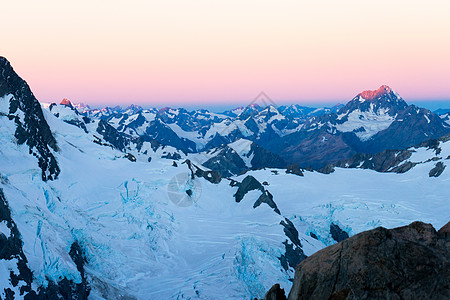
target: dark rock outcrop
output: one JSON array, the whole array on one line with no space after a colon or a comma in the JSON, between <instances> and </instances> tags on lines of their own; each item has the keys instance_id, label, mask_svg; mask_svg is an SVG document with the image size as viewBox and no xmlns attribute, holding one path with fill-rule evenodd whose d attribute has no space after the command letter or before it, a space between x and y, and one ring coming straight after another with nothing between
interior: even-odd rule
<instances>
[{"instance_id":1,"label":"dark rock outcrop","mask_svg":"<svg viewBox=\"0 0 450 300\"><path fill-rule=\"evenodd\" d=\"M137 160L135 156L130 153L126 153L124 157L125 159L126 157L129 161L133 162L137 162L135 161Z\"/></svg>"},{"instance_id":2,"label":"dark rock outcrop","mask_svg":"<svg viewBox=\"0 0 450 300\"><path fill-rule=\"evenodd\" d=\"M215 155L206 161L203 165L204 166L210 169L220 173L224 177L229 177L233 175L237 175L248 169L245 163L242 159L234 150L227 146L223 146L221 150Z\"/></svg>"},{"instance_id":3,"label":"dark rock outcrop","mask_svg":"<svg viewBox=\"0 0 450 300\"><path fill-rule=\"evenodd\" d=\"M21 236L17 227L11 216L11 212L2 190L0 188L0 222L5 222L10 231L9 237L2 233L0 233L0 260L10 261L11 260L17 260L17 268L18 272L11 271L10 276L10 281L13 287L16 287L20 282L20 287L21 295L31 292L31 286L33 279L32 273L27 264L28 262L26 257L22 249L22 241ZM9 289L13 300L14 296L19 297L19 295L14 295L13 291ZM6 291L5 289L5 294L9 294Z\"/></svg>"},{"instance_id":4,"label":"dark rock outcrop","mask_svg":"<svg viewBox=\"0 0 450 300\"><path fill-rule=\"evenodd\" d=\"M444 170L446 166L442 163L444 162L437 162L433 168L434 169L431 169L429 173L429 177L437 177L441 175Z\"/></svg>"},{"instance_id":5,"label":"dark rock outcrop","mask_svg":"<svg viewBox=\"0 0 450 300\"><path fill-rule=\"evenodd\" d=\"M301 247L301 243L299 239L299 234L293 223L287 218L286 217L284 222L283 219L280 223L284 228L284 232L287 237L296 245L300 247Z\"/></svg>"},{"instance_id":6,"label":"dark rock outcrop","mask_svg":"<svg viewBox=\"0 0 450 300\"><path fill-rule=\"evenodd\" d=\"M96 131L103 136L103 139L108 142L116 148L121 151L124 151L126 148L130 143L131 138L123 133L119 132L112 126L105 121L104 120L100 120L97 127Z\"/></svg>"},{"instance_id":7,"label":"dark rock outcrop","mask_svg":"<svg viewBox=\"0 0 450 300\"><path fill-rule=\"evenodd\" d=\"M255 143L247 140L241 140L241 143L250 143L250 150L244 154L239 154L232 148L226 145L217 148L209 151L213 156L206 161L203 165L212 170L219 172L224 177L228 177L241 174L250 169L252 170L264 168L282 168L286 166L286 163L278 156L267 150ZM243 158L251 158L249 167L246 164Z\"/></svg>"},{"instance_id":8,"label":"dark rock outcrop","mask_svg":"<svg viewBox=\"0 0 450 300\"><path fill-rule=\"evenodd\" d=\"M285 292L283 288L282 290L279 284L275 284L265 295L264 300L286 300Z\"/></svg>"},{"instance_id":9,"label":"dark rock outcrop","mask_svg":"<svg viewBox=\"0 0 450 300\"><path fill-rule=\"evenodd\" d=\"M26 300L41 299L76 299L83 300L88 299L90 292L90 287L87 281L84 269L86 259L78 242L72 243L69 253L77 268L82 278L82 283L76 283L64 277L59 281L55 282L48 280L47 286L37 286L34 282L33 272L28 268L28 261L23 251L23 241L17 226L12 218L8 204L2 190L0 188L0 222L5 222L10 231L9 237L0 232L0 260L15 260L17 263L17 271L10 271L9 278L12 287L18 288L20 294L16 294L11 288L7 288L3 291L7 299L15 299L22 298Z\"/></svg>"},{"instance_id":10,"label":"dark rock outcrop","mask_svg":"<svg viewBox=\"0 0 450 300\"><path fill-rule=\"evenodd\" d=\"M258 198L253 205L253 209L259 207L263 202L273 209L275 213L281 215L281 213L273 199L273 195L267 190L264 187L257 179L250 175L249 175L244 178L242 182L238 182L231 179L230 186L238 186L238 189L234 195L236 202L239 203L249 191L258 190L262 193Z\"/></svg>"},{"instance_id":11,"label":"dark rock outcrop","mask_svg":"<svg viewBox=\"0 0 450 300\"><path fill-rule=\"evenodd\" d=\"M410 170L414 167L419 164L427 163L431 161L438 161L433 169L429 173L429 177L438 177L443 172L446 167L442 157L440 155L442 151L442 145L446 143L450 140L450 135L445 135L438 139L430 139L410 148L401 150L385 150L376 154L362 153L357 154L348 159L336 163L334 166L344 168L354 168L371 169L380 172L385 172L404 173ZM422 161L411 162L410 159L413 153L425 150L430 153L430 158L426 160Z\"/></svg>"},{"instance_id":12,"label":"dark rock outcrop","mask_svg":"<svg viewBox=\"0 0 450 300\"><path fill-rule=\"evenodd\" d=\"M194 164L189 160L189 159L182 163L186 163L188 167L191 172L191 178L194 180L195 176L204 178L205 179L210 182L215 184L219 183L222 179L220 173L214 171L210 171L204 170Z\"/></svg>"},{"instance_id":13,"label":"dark rock outcrop","mask_svg":"<svg viewBox=\"0 0 450 300\"><path fill-rule=\"evenodd\" d=\"M253 205L253 208L255 208L262 204L263 203L265 203L274 210L277 214L281 214L276 204L273 200L273 196L269 191L265 190Z\"/></svg>"},{"instance_id":14,"label":"dark rock outcrop","mask_svg":"<svg viewBox=\"0 0 450 300\"><path fill-rule=\"evenodd\" d=\"M265 190L261 183L252 176L250 175L249 175L245 177L241 183L239 183L239 187L237 191L234 195L236 202L240 202L249 191L256 190L260 190L262 193Z\"/></svg>"},{"instance_id":15,"label":"dark rock outcrop","mask_svg":"<svg viewBox=\"0 0 450 300\"><path fill-rule=\"evenodd\" d=\"M163 158L173 160L178 160L182 158L180 154L175 152L176 153L170 153L164 154L160 157Z\"/></svg>"},{"instance_id":16,"label":"dark rock outcrop","mask_svg":"<svg viewBox=\"0 0 450 300\"><path fill-rule=\"evenodd\" d=\"M269 168L283 168L287 165L285 161L277 155L267 150L260 145L255 143L251 143L251 148L247 156L249 157L253 156L251 163L252 169L258 169L266 167Z\"/></svg>"},{"instance_id":17,"label":"dark rock outcrop","mask_svg":"<svg viewBox=\"0 0 450 300\"><path fill-rule=\"evenodd\" d=\"M349 237L348 233L341 229L337 224L331 223L330 226L330 233L332 237L336 242L340 242L348 238Z\"/></svg>"},{"instance_id":18,"label":"dark rock outcrop","mask_svg":"<svg viewBox=\"0 0 450 300\"><path fill-rule=\"evenodd\" d=\"M346 160L337 163L334 165L338 167L349 168L353 168L372 169L381 172L393 171L391 169L400 165L404 161L409 158L410 158L413 151L407 150L386 150L375 154L361 153L357 154L350 158ZM402 170L402 171L406 171L410 169L409 168Z\"/></svg>"},{"instance_id":19,"label":"dark rock outcrop","mask_svg":"<svg viewBox=\"0 0 450 300\"><path fill-rule=\"evenodd\" d=\"M9 112L7 116L10 120L14 120L16 126L15 137L18 143L22 144L26 143L29 147L29 153L35 156L38 160L38 164L42 171L42 180L46 181L56 179L60 172L58 164L52 152L58 150L57 144L48 124L45 119L40 104L31 91L27 83L15 73L8 60L0 56L0 97L8 95L13 95L9 102ZM6 99L1 101L7 101Z\"/></svg>"},{"instance_id":20,"label":"dark rock outcrop","mask_svg":"<svg viewBox=\"0 0 450 300\"><path fill-rule=\"evenodd\" d=\"M294 269L300 262L306 258L306 256L303 251L301 242L300 242L298 230L297 230L292 222L287 218L279 223L284 227L284 232L286 236L290 241L286 240L283 243L285 247L285 253L280 256L279 259L282 266L286 271L290 268Z\"/></svg>"},{"instance_id":21,"label":"dark rock outcrop","mask_svg":"<svg viewBox=\"0 0 450 300\"><path fill-rule=\"evenodd\" d=\"M192 141L182 137L179 137L172 129L157 118L148 125L145 131L146 136L156 140L163 145L173 146L173 147L182 151L185 153L196 152L196 144Z\"/></svg>"},{"instance_id":22,"label":"dark rock outcrop","mask_svg":"<svg viewBox=\"0 0 450 300\"><path fill-rule=\"evenodd\" d=\"M450 237L450 220L449 222L440 229L439 229L438 233L445 236L446 237Z\"/></svg>"},{"instance_id":23,"label":"dark rock outcrop","mask_svg":"<svg viewBox=\"0 0 450 300\"><path fill-rule=\"evenodd\" d=\"M450 241L448 224L438 232L429 224L415 222L410 225L389 230L381 227L358 234L339 243L328 247L307 258L297 266L294 282L288 299L292 300L299 299L450 299Z\"/></svg>"},{"instance_id":24,"label":"dark rock outcrop","mask_svg":"<svg viewBox=\"0 0 450 300\"><path fill-rule=\"evenodd\" d=\"M279 258L280 262L282 266L286 271L290 268L291 268L295 269L297 265L307 257L301 248L291 243L287 240L282 244L285 246L285 254L282 254Z\"/></svg>"},{"instance_id":25,"label":"dark rock outcrop","mask_svg":"<svg viewBox=\"0 0 450 300\"><path fill-rule=\"evenodd\" d=\"M318 172L325 174L330 174L334 172L335 171L334 167L330 164L329 164L324 167L318 170Z\"/></svg>"},{"instance_id":26,"label":"dark rock outcrop","mask_svg":"<svg viewBox=\"0 0 450 300\"><path fill-rule=\"evenodd\" d=\"M288 174L294 174L300 176L304 176L304 175L301 169L298 164L292 164L288 166L287 165L286 172Z\"/></svg>"}]
</instances>

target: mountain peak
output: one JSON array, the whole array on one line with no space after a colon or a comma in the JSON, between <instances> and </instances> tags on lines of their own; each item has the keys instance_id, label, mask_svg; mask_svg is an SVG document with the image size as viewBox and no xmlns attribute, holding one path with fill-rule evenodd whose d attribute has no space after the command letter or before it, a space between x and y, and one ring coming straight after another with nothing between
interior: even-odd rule
<instances>
[{"instance_id":1,"label":"mountain peak","mask_svg":"<svg viewBox=\"0 0 450 300\"><path fill-rule=\"evenodd\" d=\"M0 56L0 68L6 67L7 66L11 66L11 65L8 59L2 56Z\"/></svg>"},{"instance_id":2,"label":"mountain peak","mask_svg":"<svg viewBox=\"0 0 450 300\"><path fill-rule=\"evenodd\" d=\"M59 103L62 105L68 106L72 106L72 105L71 101L65 98Z\"/></svg>"},{"instance_id":3,"label":"mountain peak","mask_svg":"<svg viewBox=\"0 0 450 300\"><path fill-rule=\"evenodd\" d=\"M5 63L9 63L9 62L5 57L1 56L0 57L0 63L5 64Z\"/></svg>"},{"instance_id":4,"label":"mountain peak","mask_svg":"<svg viewBox=\"0 0 450 300\"><path fill-rule=\"evenodd\" d=\"M381 85L377 90L367 90L360 93L360 94L358 95L367 100L371 100L376 98L384 94L388 94L388 93L392 92L392 90L389 86L385 85Z\"/></svg>"}]
</instances>

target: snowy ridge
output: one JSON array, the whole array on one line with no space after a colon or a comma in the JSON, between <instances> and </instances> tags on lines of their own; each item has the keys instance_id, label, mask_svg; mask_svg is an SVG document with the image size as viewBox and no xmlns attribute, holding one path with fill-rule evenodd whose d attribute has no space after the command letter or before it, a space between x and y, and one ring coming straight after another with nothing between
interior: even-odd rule
<instances>
[{"instance_id":1,"label":"snowy ridge","mask_svg":"<svg viewBox=\"0 0 450 300\"><path fill-rule=\"evenodd\" d=\"M250 153L251 149L252 142L249 140L244 139L240 139L228 145L228 146L234 150L241 158L244 162L247 167L251 168L252 166L251 161L253 157L254 153Z\"/></svg>"},{"instance_id":2,"label":"snowy ridge","mask_svg":"<svg viewBox=\"0 0 450 300\"><path fill-rule=\"evenodd\" d=\"M143 136L156 136L154 122L158 122L164 126L167 126L178 139L184 139L197 145L191 152L198 152L210 149L212 143L217 146L217 137L224 138L224 141L233 142L241 137L253 140L264 138L264 135L274 133L280 137L298 131L306 120L313 115L320 115L334 110L332 109L315 109L296 105L282 106L278 108L272 105L265 107L254 104L221 113L214 113L203 109L188 111L182 108L177 109L166 107L158 110L154 108L146 109L136 105L131 105L127 108L113 107L106 107L102 109L91 109L85 104L71 104L72 107L76 108L79 113L94 120L102 119L106 121L120 132L136 137ZM177 144L167 144L178 148ZM44 108L48 108L47 103Z\"/></svg>"}]
</instances>

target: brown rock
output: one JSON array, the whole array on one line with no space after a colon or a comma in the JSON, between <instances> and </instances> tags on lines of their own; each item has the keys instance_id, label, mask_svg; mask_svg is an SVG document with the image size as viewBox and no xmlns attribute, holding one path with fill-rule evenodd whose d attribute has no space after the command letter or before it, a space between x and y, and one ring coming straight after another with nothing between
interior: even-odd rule
<instances>
[{"instance_id":1,"label":"brown rock","mask_svg":"<svg viewBox=\"0 0 450 300\"><path fill-rule=\"evenodd\" d=\"M279 284L275 284L265 295L264 300L286 300L285 292L284 289L281 289Z\"/></svg>"},{"instance_id":2,"label":"brown rock","mask_svg":"<svg viewBox=\"0 0 450 300\"><path fill-rule=\"evenodd\" d=\"M449 222L440 229L439 229L438 233L447 237L449 237L450 235L450 220Z\"/></svg>"},{"instance_id":3,"label":"brown rock","mask_svg":"<svg viewBox=\"0 0 450 300\"><path fill-rule=\"evenodd\" d=\"M450 299L450 250L449 235L439 233L429 224L415 222L410 225L389 230L381 227L361 233L320 251L301 262L297 267L294 282L288 299L435 299ZM442 233L450 231L448 224L441 229Z\"/></svg>"}]
</instances>

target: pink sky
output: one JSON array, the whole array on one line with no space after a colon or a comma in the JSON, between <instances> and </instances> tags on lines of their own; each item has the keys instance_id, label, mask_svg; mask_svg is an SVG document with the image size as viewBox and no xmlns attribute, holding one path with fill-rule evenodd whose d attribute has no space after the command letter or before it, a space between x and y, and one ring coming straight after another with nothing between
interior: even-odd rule
<instances>
[{"instance_id":1,"label":"pink sky","mask_svg":"<svg viewBox=\"0 0 450 300\"><path fill-rule=\"evenodd\" d=\"M16 70L29 84L40 101L59 102L63 97L78 102L111 104L116 103L138 103L152 105L202 103L247 103L263 90L277 102L345 102L363 90L377 88L382 84L389 85L407 100L428 99L450 99L450 0L418 1L414 0L368 1L355 0L327 1L217 1L213 0L117 1L54 1L39 1L12 1L2 4L1 55L9 59Z\"/></svg>"}]
</instances>

